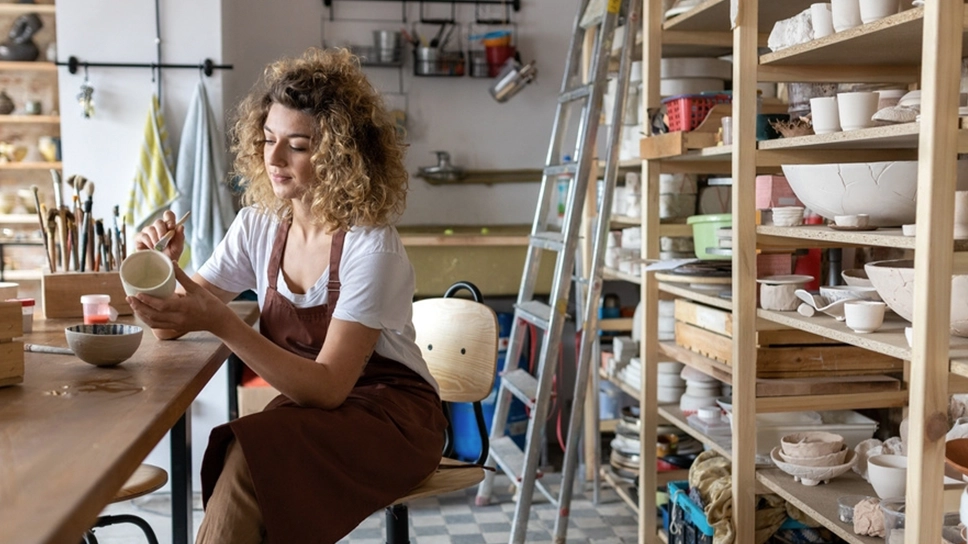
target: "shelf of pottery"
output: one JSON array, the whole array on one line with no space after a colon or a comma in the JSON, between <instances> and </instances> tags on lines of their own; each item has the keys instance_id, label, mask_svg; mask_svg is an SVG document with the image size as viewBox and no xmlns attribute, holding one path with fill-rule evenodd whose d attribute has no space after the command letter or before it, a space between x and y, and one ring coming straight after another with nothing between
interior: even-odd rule
<instances>
[{"instance_id":1,"label":"shelf of pottery","mask_svg":"<svg viewBox=\"0 0 968 544\"><path fill-rule=\"evenodd\" d=\"M0 2L0 27L7 39L0 44L0 247L3 261L0 265L0 281L39 281L41 268L45 262L35 198L31 186L39 186L37 200L53 207L50 169L60 171L60 131L55 40L55 7L52 1L41 0L36 3Z\"/></svg>"},{"instance_id":2,"label":"shelf of pottery","mask_svg":"<svg viewBox=\"0 0 968 544\"><path fill-rule=\"evenodd\" d=\"M640 400L640 477L642 489L654 489L659 481L653 444L669 424L731 461L735 542L753 542L754 489L782 497L835 536L852 543L881 542L885 521L891 542L901 542L904 532L893 525L905 516L909 542L938 542L965 488L956 470L949 468L945 485L945 437L966 436L965 429L948 423L967 414L962 395L968 393L968 312L962 271L968 271L967 221L968 194L954 193L968 175L956 154L968 152L968 131L958 125L958 68L965 43L963 3L947 0L925 7L903 2L835 0L830 8L805 1L705 0L672 7L667 18L661 0L646 0L643 34L642 103L651 111L667 100L665 124L687 125L684 130L652 135L655 119L643 120L641 185L640 254L653 260L665 255L661 218L670 200L659 196L683 173L730 179L731 215L714 221L691 220L697 263L639 274L643 299L638 367L623 342L600 374ZM731 96L719 90L695 97L705 118L684 123L662 92L663 54L720 55L729 48L734 66ZM825 466L810 466L780 444L786 436L806 431L826 431L810 439L831 448ZM762 100L763 83L780 83L785 115L774 116L776 101ZM654 542L659 528L654 516L640 516L639 541ZM638 511L655 512L655 493L638 493ZM951 441L950 466L968 466ZM906 483L907 507L881 500L901 494ZM856 411L868 409L897 417L873 419ZM905 419L905 440L896 424ZM732 388L732 398L722 395L724 385ZM624 233L613 244L623 249Z\"/></svg>"}]
</instances>

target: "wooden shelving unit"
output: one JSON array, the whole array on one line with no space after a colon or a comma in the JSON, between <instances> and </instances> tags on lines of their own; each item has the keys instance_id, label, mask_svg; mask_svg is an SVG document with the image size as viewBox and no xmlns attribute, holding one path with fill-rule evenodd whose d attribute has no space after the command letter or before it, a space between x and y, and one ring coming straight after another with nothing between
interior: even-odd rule
<instances>
[{"instance_id":1,"label":"wooden shelving unit","mask_svg":"<svg viewBox=\"0 0 968 544\"><path fill-rule=\"evenodd\" d=\"M773 2L766 0L708 0L666 21L660 0L644 0L642 108L659 106L659 59L673 43L724 44L724 35L730 36L734 67L732 115L734 120L733 145L692 149L677 153L655 145L656 156L643 155L643 258L655 259L659 254L658 175L665 172L728 173L738 182L733 184L733 280L728 299L717 292L657 281L654 274L644 273L640 283L645 304L640 397L643 444L650 443L661 416L733 461L733 521L736 543L752 542L754 507L748 491L758 485L778 494L852 544L873 544L882 540L856 536L850 526L837 520L837 497L848 494L874 495L872 488L853 472L817 487L805 487L777 469L756 470L754 458L755 414L789 410L909 406L909 444L920 444L909 451L908 518L909 543L941 541L937 512L950 511L952 496L938 485L943 471L943 435L928 430L933 419L947 412L947 395L968 389L968 339L948 335L948 307L936 302L950 300L952 261L960 267L967 262L968 241L951 239L952 207L956 154L968 152L968 131L958 128L956 113L960 60L968 43L968 17L962 0L938 0L862 26L762 56L757 48L776 22L807 9L809 2ZM903 329L911 324L894 316L876 333L859 335L834 319L823 315L807 318L796 313L756 310L755 251L801 247L880 247L915 251L916 284L915 345L909 348ZM897 228L851 233L820 226L788 228L755 225L753 177L758 173L778 173L781 164L918 160L918 232L930 234L905 238ZM922 91L922 116L919 122L760 142L755 141L756 82L918 83ZM780 325L909 362L901 390L835 395L764 396L765 381L756 377L757 329L763 324ZM658 361L676 359L733 385L734 435L725 445L692 429L676 406L658 406L655 400ZM728 365L657 338L657 301L671 295L732 312L732 360L741 364ZM643 447L640 471L643 490L655 482L654 453ZM639 542L655 542L654 519L640 515ZM646 513L655 507L652 497L641 495L638 510Z\"/></svg>"}]
</instances>

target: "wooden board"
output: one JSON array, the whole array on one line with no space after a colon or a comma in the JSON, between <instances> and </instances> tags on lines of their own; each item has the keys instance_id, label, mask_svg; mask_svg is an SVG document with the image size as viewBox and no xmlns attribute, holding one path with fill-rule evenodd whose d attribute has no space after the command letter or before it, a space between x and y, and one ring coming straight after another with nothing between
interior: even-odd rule
<instances>
[{"instance_id":1,"label":"wooden board","mask_svg":"<svg viewBox=\"0 0 968 544\"><path fill-rule=\"evenodd\" d=\"M24 375L24 354L22 341L0 343L0 387L22 383Z\"/></svg>"},{"instance_id":2,"label":"wooden board","mask_svg":"<svg viewBox=\"0 0 968 544\"><path fill-rule=\"evenodd\" d=\"M727 337L732 339L732 313L725 310L704 305L685 299L675 299L675 319ZM757 319L757 341L760 346L792 345L801 344L840 344L840 342L807 332L794 329L762 319Z\"/></svg>"},{"instance_id":3,"label":"wooden board","mask_svg":"<svg viewBox=\"0 0 968 544\"><path fill-rule=\"evenodd\" d=\"M90 294L106 294L111 296L111 305L118 311L119 315L132 315L133 311L125 300L126 295L123 289L118 272L69 272L65 273L45 273L42 277L42 304L44 316L49 319L54 318L78 318L83 317L82 307L80 303L80 296Z\"/></svg>"},{"instance_id":4,"label":"wooden board","mask_svg":"<svg viewBox=\"0 0 968 544\"><path fill-rule=\"evenodd\" d=\"M640 157L644 160L652 160L679 156L690 150L707 148L716 146L716 132L687 132L677 131L648 137L640 139Z\"/></svg>"},{"instance_id":5,"label":"wooden board","mask_svg":"<svg viewBox=\"0 0 968 544\"><path fill-rule=\"evenodd\" d=\"M843 345L799 345L791 347L759 347L756 351L756 377L761 378L794 378L868 375L900 372L904 369L902 360L871 352L858 347ZM732 366L732 339L682 322L676 322L676 344Z\"/></svg>"},{"instance_id":6,"label":"wooden board","mask_svg":"<svg viewBox=\"0 0 968 544\"><path fill-rule=\"evenodd\" d=\"M0 302L0 341L6 341L23 335L23 320L22 307L19 302Z\"/></svg>"}]
</instances>

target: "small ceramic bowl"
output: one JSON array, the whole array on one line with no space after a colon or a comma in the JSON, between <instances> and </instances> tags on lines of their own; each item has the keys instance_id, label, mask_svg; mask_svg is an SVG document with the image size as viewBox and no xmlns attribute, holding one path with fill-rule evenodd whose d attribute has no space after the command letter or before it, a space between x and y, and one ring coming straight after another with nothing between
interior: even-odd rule
<instances>
[{"instance_id":1,"label":"small ceramic bowl","mask_svg":"<svg viewBox=\"0 0 968 544\"><path fill-rule=\"evenodd\" d=\"M804 211L803 207L792 206L790 207L776 207L771 209L773 222L775 226L788 227L797 226L801 225L803 221Z\"/></svg>"},{"instance_id":2,"label":"small ceramic bowl","mask_svg":"<svg viewBox=\"0 0 968 544\"><path fill-rule=\"evenodd\" d=\"M828 302L834 302L842 300L859 300L882 301L876 289L872 287L857 287L856 286L820 286L820 294L827 299Z\"/></svg>"},{"instance_id":3,"label":"small ceramic bowl","mask_svg":"<svg viewBox=\"0 0 968 544\"><path fill-rule=\"evenodd\" d=\"M884 302L880 302L864 300L851 300L844 303L844 310L846 325L857 333L862 334L870 333L875 331L883 325L885 312L887 307Z\"/></svg>"},{"instance_id":4,"label":"small ceramic bowl","mask_svg":"<svg viewBox=\"0 0 968 544\"><path fill-rule=\"evenodd\" d=\"M851 287L873 287L873 285L869 279L866 271L862 268L855 268L842 271L841 276L847 285Z\"/></svg>"},{"instance_id":5,"label":"small ceramic bowl","mask_svg":"<svg viewBox=\"0 0 968 544\"><path fill-rule=\"evenodd\" d=\"M87 363L97 366L113 366L128 360L137 350L142 340L143 330L140 326L119 324L94 324L92 325L77 325L65 328L65 333L68 344L78 358Z\"/></svg>"},{"instance_id":6,"label":"small ceramic bowl","mask_svg":"<svg viewBox=\"0 0 968 544\"><path fill-rule=\"evenodd\" d=\"M781 449L778 453L779 457L786 462L802 466L819 467L836 466L841 464L845 461L849 447L848 449L845 443L839 451L814 457L801 457L785 454Z\"/></svg>"},{"instance_id":7,"label":"small ceramic bowl","mask_svg":"<svg viewBox=\"0 0 968 544\"><path fill-rule=\"evenodd\" d=\"M907 457L898 455L883 454L872 456L867 460L868 478L876 493L882 499L905 497L906 487Z\"/></svg>"},{"instance_id":8,"label":"small ceramic bowl","mask_svg":"<svg viewBox=\"0 0 968 544\"><path fill-rule=\"evenodd\" d=\"M869 226L870 217L869 214L855 214L853 215L837 215L834 217L834 221L837 226L844 227L857 227L861 228Z\"/></svg>"},{"instance_id":9,"label":"small ceramic bowl","mask_svg":"<svg viewBox=\"0 0 968 544\"><path fill-rule=\"evenodd\" d=\"M814 278L808 275L779 275L756 279L760 286L760 305L764 310L783 311L795 311L800 304L800 300L795 294L798 289L802 289L807 283L811 282Z\"/></svg>"}]
</instances>

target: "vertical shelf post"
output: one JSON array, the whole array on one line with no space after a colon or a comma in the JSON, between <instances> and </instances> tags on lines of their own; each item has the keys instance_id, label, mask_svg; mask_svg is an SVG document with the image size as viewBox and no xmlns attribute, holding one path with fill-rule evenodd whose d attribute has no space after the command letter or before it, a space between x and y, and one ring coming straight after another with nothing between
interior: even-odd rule
<instances>
[{"instance_id":1,"label":"vertical shelf post","mask_svg":"<svg viewBox=\"0 0 968 544\"><path fill-rule=\"evenodd\" d=\"M943 510L943 478L945 437L947 429L949 337L954 203L952 197L956 186L957 132L964 7L963 0L933 0L924 6L922 49L922 95L919 149L917 216L919 235L916 239L914 301L914 340L912 354L909 406L909 458L907 476L907 507L906 524L907 542L941 542L940 514Z\"/></svg>"},{"instance_id":2,"label":"vertical shelf post","mask_svg":"<svg viewBox=\"0 0 968 544\"><path fill-rule=\"evenodd\" d=\"M731 21L733 32L733 83L732 106L733 129L732 186L732 225L733 241L732 276L733 338L732 348L733 372L733 400L732 471L733 523L737 542L747 543L754 542L755 527L756 381L756 242L755 219L756 131L758 56L758 20L759 0L730 0L736 17Z\"/></svg>"},{"instance_id":3,"label":"vertical shelf post","mask_svg":"<svg viewBox=\"0 0 968 544\"><path fill-rule=\"evenodd\" d=\"M639 514L639 542L657 542L655 491L657 484L657 476L655 438L658 424L657 383L658 343L658 283L653 272L642 271L640 297L643 305L643 321L641 335L640 358L642 362L640 389L640 421ZM643 133L650 135L650 112L661 106L660 88L662 45L662 26L664 15L662 0L642 0L644 4L641 35L643 42L643 78L640 108L645 111ZM642 165L641 177L645 194L641 201L642 211L641 255L647 259L657 259L659 255L659 161L644 160Z\"/></svg>"}]
</instances>

